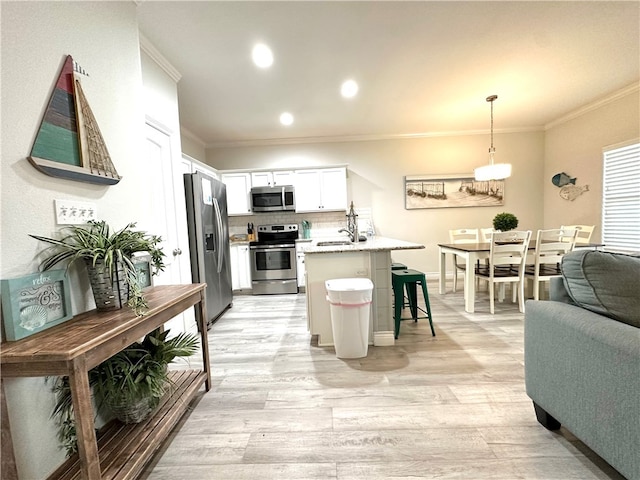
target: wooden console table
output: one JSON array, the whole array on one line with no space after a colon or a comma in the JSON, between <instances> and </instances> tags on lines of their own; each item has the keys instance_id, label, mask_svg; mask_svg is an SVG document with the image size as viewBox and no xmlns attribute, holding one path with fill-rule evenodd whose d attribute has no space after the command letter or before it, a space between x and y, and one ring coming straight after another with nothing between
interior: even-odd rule
<instances>
[{"instance_id":1,"label":"wooden console table","mask_svg":"<svg viewBox=\"0 0 640 480\"><path fill-rule=\"evenodd\" d=\"M144 292L150 306L149 310L143 317L136 317L129 308L106 312L91 311L75 316L72 320L18 341L1 343L1 377L69 376L70 381L78 441L78 454L71 457L50 476L56 479L131 479L138 475L186 410L190 401L204 384L207 392L211 386L204 291L206 284L153 286ZM88 376L88 371L195 304L200 313L195 316L203 322L199 327L201 339L203 370L181 370L172 372L172 387L150 419L136 425L124 425L117 421L107 424L96 437Z\"/></svg>"}]
</instances>

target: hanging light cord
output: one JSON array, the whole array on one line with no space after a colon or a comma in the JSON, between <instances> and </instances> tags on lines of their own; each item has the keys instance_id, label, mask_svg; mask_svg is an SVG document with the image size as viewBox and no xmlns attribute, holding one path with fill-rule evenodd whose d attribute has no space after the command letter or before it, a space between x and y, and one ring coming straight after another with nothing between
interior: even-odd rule
<instances>
[{"instance_id":1,"label":"hanging light cord","mask_svg":"<svg viewBox=\"0 0 640 480\"><path fill-rule=\"evenodd\" d=\"M498 98L497 95L492 95L486 98L486 102L490 102L491 106L491 128L490 132L491 144L489 151L491 163L492 165L494 162L493 155L495 151L494 145L493 142L493 102Z\"/></svg>"}]
</instances>

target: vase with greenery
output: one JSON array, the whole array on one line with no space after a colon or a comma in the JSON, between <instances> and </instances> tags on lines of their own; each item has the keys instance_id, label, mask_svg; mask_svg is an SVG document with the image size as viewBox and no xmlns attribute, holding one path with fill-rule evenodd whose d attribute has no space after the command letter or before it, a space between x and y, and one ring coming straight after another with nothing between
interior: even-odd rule
<instances>
[{"instance_id":1,"label":"vase with greenery","mask_svg":"<svg viewBox=\"0 0 640 480\"><path fill-rule=\"evenodd\" d=\"M176 357L187 357L196 353L198 346L198 335L183 333L168 339L169 330L163 331L158 329L146 335L142 341L134 343L89 371L89 384L93 391L94 401L98 413L112 414L124 423L138 423L146 419L157 406L161 398L171 386L168 370L168 366ZM58 377L54 383L53 390L56 395L56 405L52 414L58 425L58 438L69 455L77 451L77 442L71 394L68 377Z\"/></svg>"},{"instance_id":2,"label":"vase with greenery","mask_svg":"<svg viewBox=\"0 0 640 480\"><path fill-rule=\"evenodd\" d=\"M147 252L151 258L152 275L162 271L165 266L163 260L164 254L160 247L161 237L135 230L136 223L130 223L120 230L113 231L104 221L91 221L87 225L64 227L60 238L53 238L31 235L35 239L51 244L43 253L44 257L40 266L41 270L47 270L62 262L72 263L80 259L86 263L98 310L108 310L128 304L140 316L148 307L139 282L138 274L133 262L133 254L140 252Z\"/></svg>"},{"instance_id":3,"label":"vase with greenery","mask_svg":"<svg viewBox=\"0 0 640 480\"><path fill-rule=\"evenodd\" d=\"M493 226L495 230L499 231L504 232L515 229L518 225L518 220L516 216L510 213L503 212L496 215L493 220Z\"/></svg>"}]
</instances>

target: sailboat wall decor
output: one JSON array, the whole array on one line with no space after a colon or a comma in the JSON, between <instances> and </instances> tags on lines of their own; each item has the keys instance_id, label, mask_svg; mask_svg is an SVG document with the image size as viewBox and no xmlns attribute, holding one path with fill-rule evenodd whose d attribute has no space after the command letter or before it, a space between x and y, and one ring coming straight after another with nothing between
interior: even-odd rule
<instances>
[{"instance_id":1,"label":"sailboat wall decor","mask_svg":"<svg viewBox=\"0 0 640 480\"><path fill-rule=\"evenodd\" d=\"M82 89L78 75L86 74L74 61L70 54L65 61L46 110L28 159L35 168L48 175L78 181L104 185L115 185L121 180L112 162L99 128Z\"/></svg>"}]
</instances>

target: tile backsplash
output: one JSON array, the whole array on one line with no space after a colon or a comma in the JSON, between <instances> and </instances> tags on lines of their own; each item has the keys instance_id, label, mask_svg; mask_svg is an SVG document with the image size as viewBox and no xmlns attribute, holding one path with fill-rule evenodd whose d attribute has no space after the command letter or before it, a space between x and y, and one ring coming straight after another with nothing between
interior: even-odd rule
<instances>
[{"instance_id":1,"label":"tile backsplash","mask_svg":"<svg viewBox=\"0 0 640 480\"><path fill-rule=\"evenodd\" d=\"M253 223L256 228L258 225L281 224L297 223L301 233L302 231L301 221L306 220L311 223L311 234L312 238L335 236L341 235L337 230L346 227L346 212L332 212L296 213L285 212L267 213L262 213L251 215L229 216L229 229L230 235L247 234L247 223ZM363 230L370 219L370 209L364 209L361 211L355 210L359 215L359 230L364 233Z\"/></svg>"}]
</instances>

